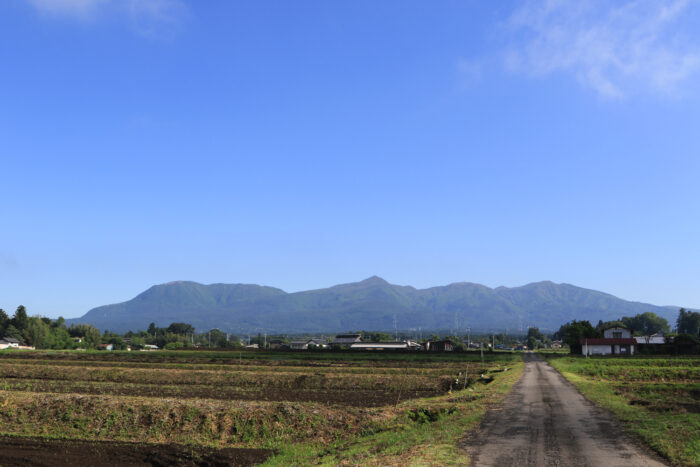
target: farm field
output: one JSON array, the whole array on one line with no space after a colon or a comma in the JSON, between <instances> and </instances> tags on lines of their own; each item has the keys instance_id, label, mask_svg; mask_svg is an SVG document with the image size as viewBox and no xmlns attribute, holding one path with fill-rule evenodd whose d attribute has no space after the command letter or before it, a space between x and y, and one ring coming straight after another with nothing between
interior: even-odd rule
<instances>
[{"instance_id":1,"label":"farm field","mask_svg":"<svg viewBox=\"0 0 700 467\"><path fill-rule=\"evenodd\" d=\"M426 455L443 463L466 459L455 445L466 429L475 425L487 406L500 400L521 372L520 356L504 353L486 354L483 363L478 354L429 354L333 352L96 352L62 351L1 351L0 362L0 464L19 465L29 452L49 453L57 450L99 463L105 458L120 459L129 464L248 465L265 462L275 465L386 463L388 458L411 459ZM436 434L442 443L434 443ZM416 450L423 443L427 449Z\"/></svg>"},{"instance_id":2,"label":"farm field","mask_svg":"<svg viewBox=\"0 0 700 467\"><path fill-rule=\"evenodd\" d=\"M624 424L627 430L638 437L660 454L677 465L700 465L700 357L646 357L642 356L617 358L604 357L600 358L565 357L549 356L549 362L577 387L582 394L595 403L613 412Z\"/></svg>"}]
</instances>

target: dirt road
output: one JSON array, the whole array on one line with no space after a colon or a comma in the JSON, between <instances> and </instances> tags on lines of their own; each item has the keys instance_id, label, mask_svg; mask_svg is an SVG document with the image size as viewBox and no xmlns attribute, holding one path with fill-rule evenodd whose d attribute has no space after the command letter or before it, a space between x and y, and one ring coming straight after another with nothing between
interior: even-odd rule
<instances>
[{"instance_id":1,"label":"dirt road","mask_svg":"<svg viewBox=\"0 0 700 467\"><path fill-rule=\"evenodd\" d=\"M668 465L648 452L623 432L619 423L608 413L589 402L549 364L536 358L533 354L526 354L524 374L502 405L488 412L479 431L464 442L463 446L470 454L473 466L606 466L662 466Z\"/></svg>"}]
</instances>

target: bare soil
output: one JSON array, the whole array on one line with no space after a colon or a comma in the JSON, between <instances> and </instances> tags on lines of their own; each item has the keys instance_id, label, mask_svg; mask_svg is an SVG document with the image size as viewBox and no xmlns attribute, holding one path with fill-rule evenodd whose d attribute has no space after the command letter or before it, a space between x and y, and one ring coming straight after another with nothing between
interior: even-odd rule
<instances>
[{"instance_id":1,"label":"bare soil","mask_svg":"<svg viewBox=\"0 0 700 467\"><path fill-rule=\"evenodd\" d=\"M214 449L171 444L167 445L126 443L122 442L106 442L62 440L0 436L0 463L3 467L16 466L94 466L98 465L151 466L250 466L262 463L274 453L270 450L241 448Z\"/></svg>"}]
</instances>

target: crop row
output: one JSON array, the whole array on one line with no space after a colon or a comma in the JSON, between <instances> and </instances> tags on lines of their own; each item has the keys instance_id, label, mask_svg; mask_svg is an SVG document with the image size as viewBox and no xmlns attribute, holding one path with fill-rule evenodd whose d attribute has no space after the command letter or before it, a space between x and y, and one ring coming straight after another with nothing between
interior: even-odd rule
<instances>
[{"instance_id":1,"label":"crop row","mask_svg":"<svg viewBox=\"0 0 700 467\"><path fill-rule=\"evenodd\" d=\"M256 365L250 362L238 365L175 363L154 363L119 361L88 361L88 366L98 368L129 368L175 370L230 371L244 371L262 373L268 372L301 373L314 373L353 374L412 375L434 376L455 374L466 369L471 372L482 372L487 371L494 365L469 362L458 363L443 365L435 368L406 366L398 367L348 366L326 366L320 367L298 366L286 366ZM82 367L86 364L73 360L4 359L0 359L0 367L4 365L14 365L67 367L80 365Z\"/></svg>"},{"instance_id":2,"label":"crop row","mask_svg":"<svg viewBox=\"0 0 700 467\"><path fill-rule=\"evenodd\" d=\"M386 390L330 389L302 389L266 388L260 389L253 387L243 388L217 387L198 385L124 384L105 382L16 379L7 379L0 383L0 391L13 391L70 394L94 394L116 396L128 396L187 399L213 399L217 400L314 402L329 405L341 405L371 407L381 406L415 398L439 395L443 391L407 390Z\"/></svg>"},{"instance_id":3,"label":"crop row","mask_svg":"<svg viewBox=\"0 0 700 467\"><path fill-rule=\"evenodd\" d=\"M134 368L67 367L20 365L0 364L0 378L12 378L73 381L88 381L143 384L188 385L207 385L225 387L242 387L304 389L335 389L414 390L435 391L448 389L453 380L451 376L388 375L378 374L364 375L342 374L307 374L276 372L220 371L190 370L158 370Z\"/></svg>"},{"instance_id":4,"label":"crop row","mask_svg":"<svg viewBox=\"0 0 700 467\"><path fill-rule=\"evenodd\" d=\"M139 442L197 444L228 446L242 446L254 441L258 444L276 440L292 441L306 439L330 440L342 435L359 431L376 419L380 409L324 406L317 404L266 402L163 399L119 396L51 394L0 391L0 423L5 434L85 439L124 440Z\"/></svg>"},{"instance_id":5,"label":"crop row","mask_svg":"<svg viewBox=\"0 0 700 467\"><path fill-rule=\"evenodd\" d=\"M571 365L567 369L581 374L598 378L610 380L631 381L646 381L669 382L673 381L680 382L700 382L700 367L691 367L687 366L677 367L657 367L614 365L587 364L583 365Z\"/></svg>"},{"instance_id":6,"label":"crop row","mask_svg":"<svg viewBox=\"0 0 700 467\"><path fill-rule=\"evenodd\" d=\"M323 367L327 366L378 367L418 367L435 368L468 362L475 363L482 361L482 357L478 352L466 353L433 353L409 352L403 353L361 352L311 352L307 351L293 352L247 351L167 351L145 352L63 351L37 351L33 352L5 351L1 353L3 359L32 359L57 361L64 360L89 361L203 364L239 365L249 362L260 365ZM513 362L521 360L518 354L486 352L483 356L484 362Z\"/></svg>"}]
</instances>

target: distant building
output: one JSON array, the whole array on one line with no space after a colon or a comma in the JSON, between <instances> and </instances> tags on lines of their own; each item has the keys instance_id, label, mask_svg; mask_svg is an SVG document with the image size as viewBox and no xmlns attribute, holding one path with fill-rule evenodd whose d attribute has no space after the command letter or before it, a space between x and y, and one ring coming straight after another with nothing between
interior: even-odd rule
<instances>
[{"instance_id":1,"label":"distant building","mask_svg":"<svg viewBox=\"0 0 700 467\"><path fill-rule=\"evenodd\" d=\"M268 341L268 348L271 349L279 349L286 344L285 343L284 341L280 339L272 339Z\"/></svg>"},{"instance_id":2,"label":"distant building","mask_svg":"<svg viewBox=\"0 0 700 467\"><path fill-rule=\"evenodd\" d=\"M0 350L8 348L19 348L21 342L17 339L9 337L5 337L2 339L0 339Z\"/></svg>"},{"instance_id":3,"label":"distant building","mask_svg":"<svg viewBox=\"0 0 700 467\"><path fill-rule=\"evenodd\" d=\"M310 347L319 348L328 348L328 341L324 339L313 338L313 339L300 340L296 341L291 341L289 347L293 350L306 350Z\"/></svg>"},{"instance_id":4,"label":"distant building","mask_svg":"<svg viewBox=\"0 0 700 467\"><path fill-rule=\"evenodd\" d=\"M331 345L347 347L350 347L352 344L357 343L362 341L362 334L340 334L335 336L335 338L331 341Z\"/></svg>"},{"instance_id":5,"label":"distant building","mask_svg":"<svg viewBox=\"0 0 700 467\"><path fill-rule=\"evenodd\" d=\"M314 346L318 348L327 348L328 346L328 341L325 339L319 339L316 338L308 340L308 344L310 346Z\"/></svg>"},{"instance_id":6,"label":"distant building","mask_svg":"<svg viewBox=\"0 0 700 467\"><path fill-rule=\"evenodd\" d=\"M622 327L616 326L604 330L604 338L594 338L580 339L583 355L634 355L637 341L631 337L630 331Z\"/></svg>"},{"instance_id":7,"label":"distant building","mask_svg":"<svg viewBox=\"0 0 700 467\"><path fill-rule=\"evenodd\" d=\"M417 343L413 341L403 341L399 342L358 342L351 345L350 348L354 350L372 350L376 351L381 350L420 350L421 346Z\"/></svg>"},{"instance_id":8,"label":"distant building","mask_svg":"<svg viewBox=\"0 0 700 467\"><path fill-rule=\"evenodd\" d=\"M97 346L98 350L102 350L111 351L113 350L113 344L100 344Z\"/></svg>"},{"instance_id":9,"label":"distant building","mask_svg":"<svg viewBox=\"0 0 700 467\"><path fill-rule=\"evenodd\" d=\"M436 352L452 351L454 350L452 341L448 340L440 340L430 341L430 340L425 343L425 351Z\"/></svg>"}]
</instances>

